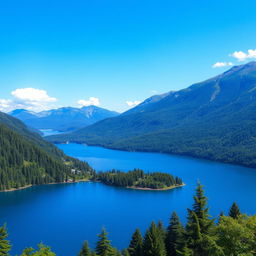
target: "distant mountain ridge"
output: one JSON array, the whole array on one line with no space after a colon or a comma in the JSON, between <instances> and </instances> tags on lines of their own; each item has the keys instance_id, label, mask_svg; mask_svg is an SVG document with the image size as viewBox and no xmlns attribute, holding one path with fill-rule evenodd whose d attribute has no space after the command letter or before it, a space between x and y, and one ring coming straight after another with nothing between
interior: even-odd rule
<instances>
[{"instance_id":1,"label":"distant mountain ridge","mask_svg":"<svg viewBox=\"0 0 256 256\"><path fill-rule=\"evenodd\" d=\"M59 135L50 137L48 139L57 143L61 143L67 141L103 146L111 148L127 150L148 151L171 153L187 155L220 161L240 164L256 168L256 62L251 62L244 65L235 66L222 74L179 91L169 93L162 98L155 101L147 100L136 107L116 117L107 119L85 128L64 136Z\"/></svg>"},{"instance_id":2,"label":"distant mountain ridge","mask_svg":"<svg viewBox=\"0 0 256 256\"><path fill-rule=\"evenodd\" d=\"M118 114L117 112L111 111L95 106L87 106L80 108L66 107L44 111L37 113L30 111L22 109L17 109L9 113L12 116L17 118L21 120L25 123L30 127L37 129L50 129L54 130L67 132L81 128L90 125L106 118L117 116Z\"/></svg>"}]
</instances>

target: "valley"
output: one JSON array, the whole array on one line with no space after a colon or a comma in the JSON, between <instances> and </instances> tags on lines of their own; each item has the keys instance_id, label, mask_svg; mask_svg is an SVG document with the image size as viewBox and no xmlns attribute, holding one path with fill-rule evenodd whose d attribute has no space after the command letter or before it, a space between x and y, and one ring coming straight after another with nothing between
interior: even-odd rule
<instances>
[{"instance_id":1,"label":"valley","mask_svg":"<svg viewBox=\"0 0 256 256\"><path fill-rule=\"evenodd\" d=\"M250 62L244 65L235 66L224 73L179 91L167 93L163 95L155 96L148 99L134 108L116 117L106 119L92 125L68 134L58 135L47 137L47 140L56 143L72 142L130 151L157 152L184 155L216 161L238 164L254 168L256 165L256 148L255 144L256 130L256 122L254 117L256 93L255 89L256 75L256 62Z\"/></svg>"},{"instance_id":2,"label":"valley","mask_svg":"<svg viewBox=\"0 0 256 256\"><path fill-rule=\"evenodd\" d=\"M122 1L45 0L41 1L1 1L0 16L0 204L0 256L256 256L256 38L254 33L256 25L256 1L246 0L239 2L229 0L201 1L136 0Z\"/></svg>"}]
</instances>

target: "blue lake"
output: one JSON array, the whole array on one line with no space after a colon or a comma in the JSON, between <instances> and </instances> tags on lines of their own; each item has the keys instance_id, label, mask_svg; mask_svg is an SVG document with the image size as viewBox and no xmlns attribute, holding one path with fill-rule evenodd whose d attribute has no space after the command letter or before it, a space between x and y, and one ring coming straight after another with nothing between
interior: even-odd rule
<instances>
[{"instance_id":1,"label":"blue lake","mask_svg":"<svg viewBox=\"0 0 256 256\"><path fill-rule=\"evenodd\" d=\"M127 170L140 167L146 171L160 171L167 172L182 178L187 186L169 191L141 191L112 187L97 183L86 183L51 185L38 186L23 190L5 193L0 193L0 223L7 222L13 248L12 255L19 253L26 246L34 246L41 241L51 246L54 251L60 256L68 256L77 255L83 240L88 240L93 248L97 239L96 235L100 232L101 228L105 226L114 245L121 249L128 245L131 235L137 226L144 232L152 220L162 220L167 225L169 217L172 211L176 211L184 223L186 219L186 209L192 205L192 198L196 184L199 179L204 186L209 199L210 213L215 217L222 211L227 212L233 201L237 202L243 212L250 214L256 213L256 205L254 201L256 194L256 170L248 168L196 159L163 154L126 152L76 144L67 145L57 145L67 154L88 162L97 170L108 170L114 168L122 170Z\"/></svg>"}]
</instances>

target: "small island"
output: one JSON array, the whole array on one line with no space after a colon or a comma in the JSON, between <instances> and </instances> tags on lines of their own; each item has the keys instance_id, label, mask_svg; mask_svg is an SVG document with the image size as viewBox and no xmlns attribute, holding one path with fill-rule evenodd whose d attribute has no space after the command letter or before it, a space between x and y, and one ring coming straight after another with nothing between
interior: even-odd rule
<instances>
[{"instance_id":1,"label":"small island","mask_svg":"<svg viewBox=\"0 0 256 256\"><path fill-rule=\"evenodd\" d=\"M101 182L107 185L122 187L133 189L144 190L168 190L183 186L185 186L181 178L172 176L172 175L166 173L158 172L146 173L142 170L136 169L126 172L119 171L114 169L110 171L104 172L98 172L95 176L94 180Z\"/></svg>"}]
</instances>

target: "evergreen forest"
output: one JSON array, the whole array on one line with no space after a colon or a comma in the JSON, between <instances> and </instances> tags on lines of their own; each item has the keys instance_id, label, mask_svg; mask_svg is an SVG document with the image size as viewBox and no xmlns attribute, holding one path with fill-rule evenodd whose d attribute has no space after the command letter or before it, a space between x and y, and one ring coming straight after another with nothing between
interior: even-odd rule
<instances>
[{"instance_id":1,"label":"evergreen forest","mask_svg":"<svg viewBox=\"0 0 256 256\"><path fill-rule=\"evenodd\" d=\"M94 173L93 169L86 163L66 155L52 144L45 141L38 135L28 130L21 122L0 112L0 190L6 190L15 189L27 186L34 185L51 183L68 182L88 178Z\"/></svg>"},{"instance_id":2,"label":"evergreen forest","mask_svg":"<svg viewBox=\"0 0 256 256\"><path fill-rule=\"evenodd\" d=\"M142 170L138 169L135 169L127 172L123 172L116 170L105 172L99 172L95 177L96 180L108 185L123 187L141 188L158 189L163 189L177 187L183 185L182 179L178 177L175 177L169 174L160 172L146 173Z\"/></svg>"}]
</instances>

